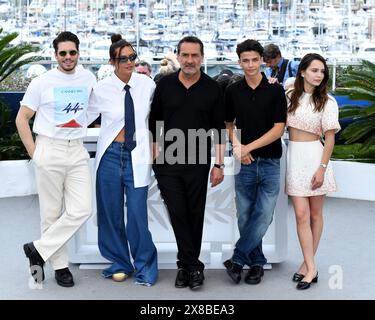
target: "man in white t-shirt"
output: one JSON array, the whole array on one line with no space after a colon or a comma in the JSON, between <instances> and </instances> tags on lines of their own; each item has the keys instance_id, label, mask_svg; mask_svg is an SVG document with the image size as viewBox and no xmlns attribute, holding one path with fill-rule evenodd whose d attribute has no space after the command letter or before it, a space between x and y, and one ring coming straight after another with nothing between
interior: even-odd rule
<instances>
[{"instance_id":1,"label":"man in white t-shirt","mask_svg":"<svg viewBox=\"0 0 375 320\"><path fill-rule=\"evenodd\" d=\"M26 255L30 262L30 271L36 282L40 283L44 278L43 264L48 260L55 271L55 278L58 284L65 287L70 287L74 285L73 277L68 267L68 256L66 243L91 215L92 191L91 178L88 164L89 156L83 145L83 139L86 135L87 121L86 115L89 97L96 80L93 74L77 65L79 57L79 40L76 35L70 32L61 32L53 42L58 67L39 76L31 82L23 98L16 120L18 131L23 143L34 163L39 199L41 222L41 239L28 243L23 246ZM34 142L28 121L36 114L32 131L38 135Z\"/></svg>"}]
</instances>

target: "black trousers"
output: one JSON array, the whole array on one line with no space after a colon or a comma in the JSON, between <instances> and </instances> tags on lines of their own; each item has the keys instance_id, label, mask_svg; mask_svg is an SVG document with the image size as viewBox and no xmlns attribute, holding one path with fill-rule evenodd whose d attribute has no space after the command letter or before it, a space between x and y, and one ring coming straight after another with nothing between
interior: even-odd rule
<instances>
[{"instance_id":1,"label":"black trousers","mask_svg":"<svg viewBox=\"0 0 375 320\"><path fill-rule=\"evenodd\" d=\"M178 268L184 268L190 271L203 271L204 265L199 259L201 247L205 207L207 191L208 175L210 167L205 165L198 165L183 171L172 171L162 170L162 173L155 170L155 174L161 194L169 213L172 226L176 239L178 249L177 260L177 264Z\"/></svg>"}]
</instances>

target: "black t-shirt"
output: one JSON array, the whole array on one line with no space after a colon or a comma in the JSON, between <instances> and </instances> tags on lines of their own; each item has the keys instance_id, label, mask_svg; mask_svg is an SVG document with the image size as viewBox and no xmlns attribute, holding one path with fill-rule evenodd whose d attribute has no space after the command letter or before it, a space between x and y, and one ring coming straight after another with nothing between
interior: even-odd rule
<instances>
[{"instance_id":1,"label":"black t-shirt","mask_svg":"<svg viewBox=\"0 0 375 320\"><path fill-rule=\"evenodd\" d=\"M248 85L245 78L228 86L225 93L226 122L235 122L237 129L241 129L241 142L244 146L259 138L266 133L273 127L275 123L286 123L286 118L287 104L284 90L280 84L269 84L266 76L262 73L263 78L260 83L254 90ZM278 139L270 144L261 148L253 150L251 153L253 157L274 158L280 158L282 154L281 141L282 140Z\"/></svg>"},{"instance_id":2,"label":"black t-shirt","mask_svg":"<svg viewBox=\"0 0 375 320\"><path fill-rule=\"evenodd\" d=\"M204 151L208 160L206 164L210 164L211 150L211 129L216 129L212 132L220 134L214 136L216 144L221 142L220 133L225 133L225 114L222 93L218 84L207 75L202 72L199 80L187 90L178 78L180 70L176 72L165 76L157 83L151 108L149 123L149 128L153 136L154 141L160 136L160 132L156 126L156 121L164 121L163 132L164 137L172 129L177 129L183 132L186 140L185 147L185 161L177 164L196 163L202 163L198 157L200 152ZM189 129L193 129L197 130L202 129L207 133L207 137L204 139L207 144L207 148L202 147L202 140L196 139L191 141L188 139ZM164 141L164 152L174 141ZM190 144L190 151L188 144Z\"/></svg>"}]
</instances>

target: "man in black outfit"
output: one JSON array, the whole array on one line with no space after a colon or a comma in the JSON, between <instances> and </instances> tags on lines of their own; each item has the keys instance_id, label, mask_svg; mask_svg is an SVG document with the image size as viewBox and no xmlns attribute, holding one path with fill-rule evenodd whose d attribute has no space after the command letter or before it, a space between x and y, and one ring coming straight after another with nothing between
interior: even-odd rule
<instances>
[{"instance_id":1,"label":"man in black outfit","mask_svg":"<svg viewBox=\"0 0 375 320\"><path fill-rule=\"evenodd\" d=\"M240 171L235 177L236 205L240 237L235 246L232 258L224 262L228 274L236 284L240 282L243 265L248 265L250 269L245 278L246 284L259 284L264 274L263 267L267 261L262 250L262 239L272 221L280 186L280 158L282 154L281 139L285 128L287 104L283 88L278 84L270 84L265 74L260 72L262 62L263 48L257 40L246 40L238 45L236 50L239 58L239 63L244 72L244 78L227 87L225 97L226 121L229 137L233 144L234 153L237 159L241 161ZM235 129L241 130L241 135L237 136Z\"/></svg>"},{"instance_id":2,"label":"man in black outfit","mask_svg":"<svg viewBox=\"0 0 375 320\"><path fill-rule=\"evenodd\" d=\"M225 115L221 92L219 85L200 69L203 59L203 43L198 38L189 36L180 40L177 51L178 59L181 69L162 78L157 84L151 108L150 119L150 130L153 135L153 157L155 162L153 167L160 191L168 210L176 239L178 249L177 260L178 271L175 284L177 288L189 287L195 289L203 285L204 277L203 273L204 265L199 259L202 237L208 178L211 161L211 133L214 132L214 137L216 160L210 174L210 180L212 188L222 182L223 178L224 141L220 134L225 135Z\"/></svg>"}]
</instances>

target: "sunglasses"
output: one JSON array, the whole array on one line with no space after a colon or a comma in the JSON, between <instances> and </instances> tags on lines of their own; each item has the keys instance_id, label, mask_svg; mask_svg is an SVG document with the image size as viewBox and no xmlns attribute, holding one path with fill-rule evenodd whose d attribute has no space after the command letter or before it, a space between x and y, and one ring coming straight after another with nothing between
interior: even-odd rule
<instances>
[{"instance_id":1,"label":"sunglasses","mask_svg":"<svg viewBox=\"0 0 375 320\"><path fill-rule=\"evenodd\" d=\"M145 62L137 62L135 65L136 67L141 66L147 66L149 65Z\"/></svg>"},{"instance_id":2,"label":"sunglasses","mask_svg":"<svg viewBox=\"0 0 375 320\"><path fill-rule=\"evenodd\" d=\"M113 59L116 60L120 63L128 63L126 62L130 61L132 62L136 60L137 56L137 55L138 54L134 53L128 56L120 56Z\"/></svg>"},{"instance_id":3,"label":"sunglasses","mask_svg":"<svg viewBox=\"0 0 375 320\"><path fill-rule=\"evenodd\" d=\"M68 53L70 56L74 56L78 54L78 51L76 50L71 50L69 51L62 51L58 52L58 55L62 56L60 57L65 57Z\"/></svg>"}]
</instances>

